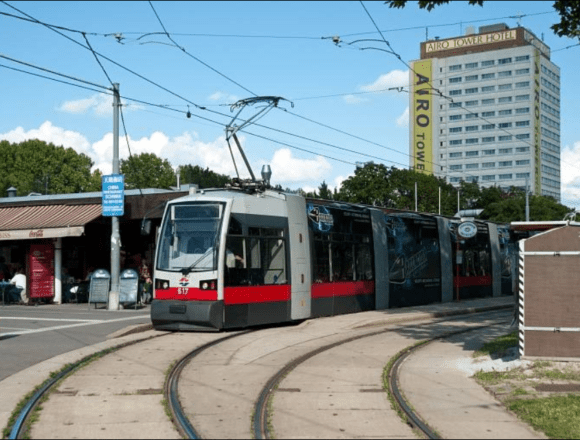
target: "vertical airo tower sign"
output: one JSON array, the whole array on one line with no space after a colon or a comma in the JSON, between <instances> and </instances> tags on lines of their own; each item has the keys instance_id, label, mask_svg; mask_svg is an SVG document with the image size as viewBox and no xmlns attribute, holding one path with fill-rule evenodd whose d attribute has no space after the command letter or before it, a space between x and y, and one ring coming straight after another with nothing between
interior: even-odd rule
<instances>
[{"instance_id":1,"label":"vertical airo tower sign","mask_svg":"<svg viewBox=\"0 0 580 440\"><path fill-rule=\"evenodd\" d=\"M421 60L413 64L411 71L412 85L411 98L412 120L413 127L411 149L411 164L416 171L424 172L432 174L433 153L432 100L432 60Z\"/></svg>"}]
</instances>

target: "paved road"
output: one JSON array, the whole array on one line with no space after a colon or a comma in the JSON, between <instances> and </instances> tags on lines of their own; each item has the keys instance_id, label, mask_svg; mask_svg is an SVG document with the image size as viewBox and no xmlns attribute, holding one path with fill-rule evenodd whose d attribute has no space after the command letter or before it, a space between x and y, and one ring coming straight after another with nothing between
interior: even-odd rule
<instances>
[{"instance_id":1,"label":"paved road","mask_svg":"<svg viewBox=\"0 0 580 440\"><path fill-rule=\"evenodd\" d=\"M89 309L87 304L64 304L60 305L18 306L16 305L0 306L0 372L0 381L26 368L53 357L73 350L105 341L108 336L119 330L135 324L150 323L149 306L136 310L108 311L102 305L96 309L92 305Z\"/></svg>"}]
</instances>

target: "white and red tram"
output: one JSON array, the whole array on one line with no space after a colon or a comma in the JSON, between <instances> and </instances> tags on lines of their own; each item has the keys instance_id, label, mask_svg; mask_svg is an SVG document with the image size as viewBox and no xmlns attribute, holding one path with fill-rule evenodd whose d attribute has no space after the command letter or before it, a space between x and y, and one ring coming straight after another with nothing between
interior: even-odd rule
<instances>
[{"instance_id":1,"label":"white and red tram","mask_svg":"<svg viewBox=\"0 0 580 440\"><path fill-rule=\"evenodd\" d=\"M154 297L151 309L151 319L155 328L165 330L215 330L245 327L376 309L452 301L461 290L463 296L499 296L502 292L502 266L506 260L507 245L501 249L497 224L478 222L479 237L466 243L463 239L460 259L456 254L454 220L434 215L398 212L350 204L310 199L273 190L249 191L238 189L203 190L167 203L158 235L154 275Z\"/></svg>"}]
</instances>

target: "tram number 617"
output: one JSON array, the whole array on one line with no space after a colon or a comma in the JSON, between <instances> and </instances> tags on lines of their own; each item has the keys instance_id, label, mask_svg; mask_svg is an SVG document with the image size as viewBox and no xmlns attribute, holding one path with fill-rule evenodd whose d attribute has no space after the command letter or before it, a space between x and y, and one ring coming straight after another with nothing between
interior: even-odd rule
<instances>
[{"instance_id":1,"label":"tram number 617","mask_svg":"<svg viewBox=\"0 0 580 440\"><path fill-rule=\"evenodd\" d=\"M185 295L187 294L189 289L185 287L179 287L177 290L177 294L180 295Z\"/></svg>"}]
</instances>

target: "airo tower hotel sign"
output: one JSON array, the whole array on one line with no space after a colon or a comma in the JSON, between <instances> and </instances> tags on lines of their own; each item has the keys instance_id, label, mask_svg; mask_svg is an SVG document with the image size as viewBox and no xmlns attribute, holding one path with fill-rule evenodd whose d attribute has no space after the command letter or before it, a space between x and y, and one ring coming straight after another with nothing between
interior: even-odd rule
<instances>
[{"instance_id":1,"label":"airo tower hotel sign","mask_svg":"<svg viewBox=\"0 0 580 440\"><path fill-rule=\"evenodd\" d=\"M499 43L513 40L514 42L516 39L516 29L497 32L480 35L475 34L452 39L432 41L425 43L425 52L428 53L462 48L487 44Z\"/></svg>"}]
</instances>

